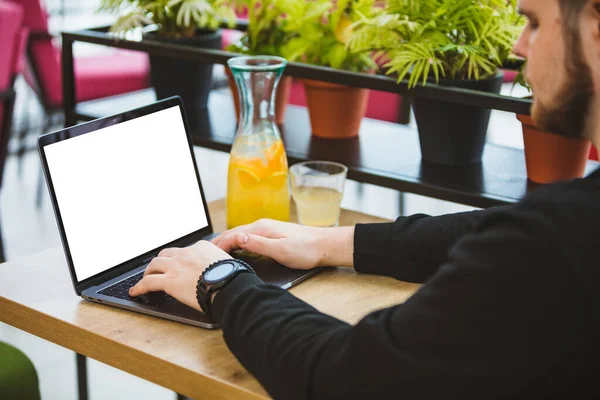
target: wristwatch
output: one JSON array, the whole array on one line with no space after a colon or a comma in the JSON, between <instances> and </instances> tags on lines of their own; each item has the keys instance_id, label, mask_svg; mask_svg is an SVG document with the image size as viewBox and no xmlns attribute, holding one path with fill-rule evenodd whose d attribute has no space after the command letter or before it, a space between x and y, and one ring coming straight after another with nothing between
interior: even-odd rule
<instances>
[{"instance_id":1,"label":"wristwatch","mask_svg":"<svg viewBox=\"0 0 600 400\"><path fill-rule=\"evenodd\" d=\"M240 260L234 259L224 259L216 262L212 264L203 272L198 281L196 294L197 300L202 310L208 317L212 319L211 300L213 294L220 289L224 287L239 274L244 273L250 273L255 274L254 270L246 263Z\"/></svg>"}]
</instances>

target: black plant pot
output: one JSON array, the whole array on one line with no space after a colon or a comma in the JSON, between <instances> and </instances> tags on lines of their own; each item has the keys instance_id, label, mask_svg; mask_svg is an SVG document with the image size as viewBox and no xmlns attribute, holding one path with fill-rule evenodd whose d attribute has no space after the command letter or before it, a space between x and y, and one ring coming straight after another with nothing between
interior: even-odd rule
<instances>
[{"instance_id":1,"label":"black plant pot","mask_svg":"<svg viewBox=\"0 0 600 400\"><path fill-rule=\"evenodd\" d=\"M208 99L212 84L213 65L169 57L150 55L151 75L151 82L156 92L157 100L177 95L182 98L185 110L188 116L207 107ZM221 49L221 31L199 31L196 36L187 38L168 38L152 34L147 34L146 39L180 45L216 49Z\"/></svg>"},{"instance_id":2,"label":"black plant pot","mask_svg":"<svg viewBox=\"0 0 600 400\"><path fill-rule=\"evenodd\" d=\"M480 163L482 156L491 110L478 107L468 106L424 98L414 98L413 107L418 128L421 150L423 159L430 162L452 166L464 166ZM440 79L439 85L450 86L499 94L503 80L503 73L499 73L493 78L478 80L454 80Z\"/></svg>"}]
</instances>

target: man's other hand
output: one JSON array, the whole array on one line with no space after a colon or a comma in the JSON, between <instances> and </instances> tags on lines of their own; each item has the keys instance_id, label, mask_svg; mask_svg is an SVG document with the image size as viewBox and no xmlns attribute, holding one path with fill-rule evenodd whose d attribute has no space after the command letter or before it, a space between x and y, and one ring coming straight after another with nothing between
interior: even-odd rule
<instances>
[{"instance_id":1,"label":"man's other hand","mask_svg":"<svg viewBox=\"0 0 600 400\"><path fill-rule=\"evenodd\" d=\"M234 228L223 233L211 242L227 253L235 249L241 249L272 258L281 264L296 269L309 269L321 266L343 266L352 267L354 227L334 228L319 228L266 219L262 219L254 223Z\"/></svg>"},{"instance_id":2,"label":"man's other hand","mask_svg":"<svg viewBox=\"0 0 600 400\"><path fill-rule=\"evenodd\" d=\"M152 291L163 291L185 304L196 309L201 310L196 298L196 286L202 272L212 263L220 260L233 258L230 255L208 241L200 241L192 246L184 248L170 248L162 250L150 263L146 269L144 276L129 292L130 296L136 297Z\"/></svg>"}]
</instances>

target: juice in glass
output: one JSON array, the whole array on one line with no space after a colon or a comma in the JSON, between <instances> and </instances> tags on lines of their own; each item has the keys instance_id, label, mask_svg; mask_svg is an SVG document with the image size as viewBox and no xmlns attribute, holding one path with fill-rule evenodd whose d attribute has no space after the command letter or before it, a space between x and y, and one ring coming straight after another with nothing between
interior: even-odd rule
<instances>
[{"instance_id":1,"label":"juice in glass","mask_svg":"<svg viewBox=\"0 0 600 400\"><path fill-rule=\"evenodd\" d=\"M330 227L339 225L340 210L347 171L347 167L339 163L324 161L308 161L293 165L290 169L290 174L292 194L296 207L299 223L303 225L322 227Z\"/></svg>"},{"instance_id":2,"label":"juice in glass","mask_svg":"<svg viewBox=\"0 0 600 400\"><path fill-rule=\"evenodd\" d=\"M298 216L298 222L303 225L322 227L328 227L337 226L340 214L342 197L342 193L334 188L301 186L294 191L293 195L297 210Z\"/></svg>"},{"instance_id":3,"label":"juice in glass","mask_svg":"<svg viewBox=\"0 0 600 400\"><path fill-rule=\"evenodd\" d=\"M288 182L288 167L284 147L279 137L265 137L261 135L241 136L235 143L231 153L228 172L227 223L229 229L234 227L251 223L262 218L268 218L283 221L290 221L290 194Z\"/></svg>"}]
</instances>

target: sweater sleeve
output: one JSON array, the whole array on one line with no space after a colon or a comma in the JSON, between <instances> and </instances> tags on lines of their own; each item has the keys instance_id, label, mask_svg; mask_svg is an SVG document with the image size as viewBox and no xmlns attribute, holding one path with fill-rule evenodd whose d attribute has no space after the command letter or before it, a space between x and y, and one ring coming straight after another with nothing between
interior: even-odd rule
<instances>
[{"instance_id":1,"label":"sweater sleeve","mask_svg":"<svg viewBox=\"0 0 600 400\"><path fill-rule=\"evenodd\" d=\"M394 277L404 281L422 283L435 274L448 255L449 251L460 239L473 232L481 221L488 216L510 209L511 205L470 212L444 215L435 217L419 214L408 217L401 217L392 223L368 224L357 224L355 229L354 244L354 267L357 272L376 274Z\"/></svg>"},{"instance_id":2,"label":"sweater sleeve","mask_svg":"<svg viewBox=\"0 0 600 400\"><path fill-rule=\"evenodd\" d=\"M368 398L447 399L515 399L577 397L570 385L579 374L580 340L584 327L578 289L554 236L550 234L535 209L500 212L488 218L476 232L459 240L435 275L406 303L372 313L353 326L323 313L278 287L266 284L254 276L242 274L215 296L214 316L221 325L227 345L248 371L277 399L363 399ZM444 245L435 249L439 255L449 249ZM423 251L418 258L423 259L427 254Z\"/></svg>"}]
</instances>

